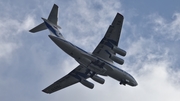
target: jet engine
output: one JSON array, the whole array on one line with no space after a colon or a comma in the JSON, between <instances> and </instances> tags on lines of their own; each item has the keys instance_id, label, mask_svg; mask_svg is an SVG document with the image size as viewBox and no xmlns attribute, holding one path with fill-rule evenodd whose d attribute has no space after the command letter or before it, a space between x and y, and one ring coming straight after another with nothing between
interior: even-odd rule
<instances>
[{"instance_id":1,"label":"jet engine","mask_svg":"<svg viewBox=\"0 0 180 101\"><path fill-rule=\"evenodd\" d=\"M91 89L95 88L94 87L94 84L84 79L85 80L81 80L80 83L85 86Z\"/></svg>"},{"instance_id":2,"label":"jet engine","mask_svg":"<svg viewBox=\"0 0 180 101\"><path fill-rule=\"evenodd\" d=\"M95 75L91 77L93 80L101 84L104 84L105 80L102 78L96 75Z\"/></svg>"},{"instance_id":3,"label":"jet engine","mask_svg":"<svg viewBox=\"0 0 180 101\"><path fill-rule=\"evenodd\" d=\"M111 55L110 57L113 61L122 65L124 64L124 60L114 55Z\"/></svg>"},{"instance_id":4,"label":"jet engine","mask_svg":"<svg viewBox=\"0 0 180 101\"><path fill-rule=\"evenodd\" d=\"M113 51L118 54L122 56L125 56L126 55L126 51L119 48L115 46L114 48L113 46Z\"/></svg>"}]
</instances>

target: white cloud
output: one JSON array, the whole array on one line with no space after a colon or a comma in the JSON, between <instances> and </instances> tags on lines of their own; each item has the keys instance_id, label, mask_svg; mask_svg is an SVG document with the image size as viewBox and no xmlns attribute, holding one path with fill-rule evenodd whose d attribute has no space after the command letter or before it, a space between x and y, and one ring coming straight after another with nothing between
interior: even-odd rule
<instances>
[{"instance_id":1,"label":"white cloud","mask_svg":"<svg viewBox=\"0 0 180 101\"><path fill-rule=\"evenodd\" d=\"M180 13L176 12L178 13L174 13L173 18L173 20L171 21L168 20L158 14L154 14L150 15L150 18L152 22L155 26L153 27L155 31L155 32L159 33L163 35L165 35L166 38L173 40L176 39L174 40L179 40L180 38L180 33L179 35L180 31Z\"/></svg>"},{"instance_id":2,"label":"white cloud","mask_svg":"<svg viewBox=\"0 0 180 101\"><path fill-rule=\"evenodd\" d=\"M0 28L1 32L0 37L0 58L9 56L16 50L20 52L16 55L24 58L22 58L12 58L11 65L17 59L20 61L18 65L15 64L10 66L15 66L15 69L8 67L9 65L5 65L5 69L1 67L0 85L4 92L0 92L0 98L2 95L3 101L20 99L27 100L33 100L37 101L42 100L46 101L51 100L57 101L60 100L84 100L88 101L97 100L102 100L106 101L113 100L129 100L140 101L145 99L148 101L158 101L162 100L167 101L171 100L176 101L179 99L180 90L179 86L180 80L179 69L175 70L172 68L174 65L171 59L175 57L170 54L172 51L160 41L156 40L155 36L148 38L141 35L128 36L128 40L124 40L125 45L127 48L128 53L125 58L125 64L121 66L117 65L117 66L126 70L132 74L138 82L139 86L135 87L123 86L116 81L108 77L103 77L106 81L104 85L101 85L91 80L89 80L95 84L95 88L91 90L80 84L77 84L73 86L49 95L42 93L41 90L61 77L65 75L72 70L78 65L75 61L57 48L51 40L45 39L46 35L34 34L32 35L32 39L21 37L30 29L35 26L34 16L24 15L23 19L3 18L0 22ZM114 17L117 12L124 12L120 2L115 1L117 0L109 1L84 1L78 0L67 3L63 6L63 2L59 3L60 9L59 19L63 34L67 39L84 49L90 51L92 51L104 35L108 27L111 23ZM170 32L175 32L172 37L179 41L179 23L179 14L175 13L173 22L168 22L165 18L156 15L152 18L158 18L155 20L151 19L152 25L146 25L151 28L155 24L154 30L162 36L165 34L169 35ZM149 32L143 29L138 29L133 22L128 25L123 25L123 28L128 27L131 32L136 33L140 30L143 30L148 33ZM46 1L42 8L49 6ZM7 68L11 70L10 75L7 71ZM41 9L42 11L48 13L45 9ZM122 34L128 34L125 30ZM49 33L48 30L42 33ZM19 50L24 48L28 50ZM10 96L14 98L5 98ZM6 74L2 73L4 70ZM14 88L11 87L13 83ZM26 40L32 40L27 42ZM128 19L126 19L127 23Z\"/></svg>"},{"instance_id":3,"label":"white cloud","mask_svg":"<svg viewBox=\"0 0 180 101\"><path fill-rule=\"evenodd\" d=\"M162 42L157 44L157 40L152 37L148 39L141 36L139 38L135 37L137 40L131 40L132 38L131 36L128 43L128 54L126 58L126 64L121 67L130 72L138 81L139 85L136 88L120 86L117 81L111 79L106 77L102 77L106 79L106 84L102 85L97 84L93 81L91 82L95 83L95 88L92 90L88 90L90 89L84 87L80 84L74 85L73 87L67 88L63 90L51 95L50 97L55 100L63 99L70 100L74 99L75 100L79 100L86 99L87 101L100 99L101 100L133 100L137 101L146 99L149 100L157 101L161 100L168 101L171 97L174 101L180 98L178 95L179 91L176 87L178 88L178 86L173 84L176 73L172 74L175 76L173 76L168 72L169 68L173 65L168 57L171 57L169 53L169 48L162 46ZM83 47L88 45L88 46L95 43L91 41L98 40L97 36L103 38L102 37L107 29L106 27L110 24L116 13L117 12L108 14L109 13L104 10L108 10L106 8L101 11L100 15L97 16L95 12L95 15L90 8L92 7L87 7L87 2L76 2L78 3L73 5L79 8L75 10L79 13L73 13L75 12L70 13L72 9L70 9L67 12L71 15L67 16L68 14L63 15L70 19L67 23L65 19L64 22L63 34L68 37L67 39L78 44L82 45L82 49ZM77 64L72 61L69 60L60 65L66 68L62 70L66 73L70 70L71 66L76 66ZM132 32L136 33L137 29L135 30L130 28L129 30L133 30ZM102 20L97 20L91 19L97 17ZM103 15L109 16L105 19ZM63 96L69 94L69 97ZM160 30L156 30L157 32L161 32ZM171 81L169 77L173 78ZM80 95L82 97L75 97ZM110 23L106 21L107 19ZM112 19L107 18L111 17ZM107 6L107 8L109 7L111 6ZM79 91L77 94L77 90ZM169 97L167 98L164 96ZM61 20L61 15L60 18ZM127 33L122 33L125 34Z\"/></svg>"},{"instance_id":4,"label":"white cloud","mask_svg":"<svg viewBox=\"0 0 180 101\"><path fill-rule=\"evenodd\" d=\"M73 1L73 5L72 3L70 3L71 7L67 8L68 7L64 7L63 10L64 13L62 13L61 9L62 9L60 5L59 19L59 23L61 27L62 25L62 33L65 37L66 38L75 44L80 45L80 47L84 47L88 45L92 45L87 47L88 48L90 48L86 50L89 50L95 47L104 35L107 29L108 28L117 12L122 12L121 5L121 3L120 2L116 2L116 0L112 1L101 1L103 0L97 1L88 1L76 0L78 1ZM92 44L88 44L91 43L93 43ZM98 41L93 41L96 40Z\"/></svg>"},{"instance_id":5,"label":"white cloud","mask_svg":"<svg viewBox=\"0 0 180 101\"><path fill-rule=\"evenodd\" d=\"M18 48L18 46L17 45L13 43L9 43L5 42L6 43L1 42L0 45L0 49L1 53L0 54L0 58L8 58L8 55L12 55L11 54L14 50Z\"/></svg>"},{"instance_id":6,"label":"white cloud","mask_svg":"<svg viewBox=\"0 0 180 101\"><path fill-rule=\"evenodd\" d=\"M148 29L149 28L153 27L156 33L147 36L143 34L139 35L140 29L142 32L146 32L146 34L148 34L152 31L144 31L146 30L140 28L133 24L132 27L128 25L128 30L130 30L137 35L131 36L133 37L128 37L125 43L127 43L128 48L127 50L128 54L125 58L125 64L121 67L132 74L138 82L139 85L136 87L133 94L130 91L126 90L123 92L126 94L132 94L127 96L131 96L130 98L126 97L122 98L124 100L135 100L140 101L145 99L148 101L152 101L150 100L157 101L162 100L167 101L172 100L176 101L180 98L178 95L180 92L180 85L179 87L180 78L179 74L178 74L180 70L177 68L175 70L174 60L175 56L171 54L173 53L177 55L177 54L178 53L168 46L170 45L174 45L172 44L179 41L174 41L168 44L163 43L166 42L168 38L169 39L174 39L178 40L179 31L177 30L179 26L177 23L178 21L178 17L175 13L174 15L176 16L174 21L167 23L167 22L164 18L160 17L152 17L158 19L150 19L150 21L154 21L155 23L151 25L147 25ZM163 37L167 39L159 40L158 41L157 36ZM170 37L170 32L174 32L173 36ZM122 34L128 34L126 31ZM168 27L170 27L170 30L168 30ZM145 24L147 23L141 22ZM136 29L134 30L134 26ZM127 95L123 95L121 96L125 96Z\"/></svg>"},{"instance_id":7,"label":"white cloud","mask_svg":"<svg viewBox=\"0 0 180 101\"><path fill-rule=\"evenodd\" d=\"M26 31L30 30L31 27L32 29L35 25L35 22L34 17L33 17L29 15L28 14L22 22L21 22L19 27L18 30L19 33L23 33L20 31L23 31L28 32Z\"/></svg>"},{"instance_id":8,"label":"white cloud","mask_svg":"<svg viewBox=\"0 0 180 101\"><path fill-rule=\"evenodd\" d=\"M146 64L143 68L149 69L148 72L147 72L142 75L137 77L138 80L139 78L139 87L137 87L138 91L139 92L143 92L143 95L144 96L137 98L142 100L149 97L151 98L145 100L150 101L152 100L155 101L163 100L166 101L172 100L176 101L180 98L178 94L179 93L180 93L179 89L175 89L178 88L178 85L174 85L172 81L169 77L171 77L172 74L169 74L168 70L170 65L169 66L167 61L158 61L160 62L155 62L150 64ZM176 78L175 76L172 78ZM137 93L136 95L138 95Z\"/></svg>"},{"instance_id":9,"label":"white cloud","mask_svg":"<svg viewBox=\"0 0 180 101\"><path fill-rule=\"evenodd\" d=\"M123 88L123 95L124 93L122 100L131 100L140 101L145 99L148 101L157 101L162 100L167 101L172 100L176 101L180 98L178 94L180 93L180 88L179 84L178 84L180 80L179 75L179 69L176 70L178 71L174 71L172 67L174 65L171 59L172 56L169 54L170 50L165 47L160 43L156 45L157 40L152 39L146 39L141 37L136 41L138 42L130 42L134 44L129 44L129 50L128 48L129 53L126 58L125 61L125 65L121 67L129 72L134 76L138 83L138 86L134 88L133 93L130 92L133 92L127 89L128 88ZM131 97L125 97L127 93Z\"/></svg>"},{"instance_id":10,"label":"white cloud","mask_svg":"<svg viewBox=\"0 0 180 101\"><path fill-rule=\"evenodd\" d=\"M34 26L34 22L35 22L31 16L27 16L23 21L9 18L2 17L0 21L0 31L1 29L0 37L1 41L0 39L0 52L1 50L0 56L1 60L3 58L7 58L11 56L13 51L14 51L19 47L21 46L21 43L19 39L20 39L20 35L18 34L23 34L23 32L27 32L28 28L29 30L31 26Z\"/></svg>"}]
</instances>

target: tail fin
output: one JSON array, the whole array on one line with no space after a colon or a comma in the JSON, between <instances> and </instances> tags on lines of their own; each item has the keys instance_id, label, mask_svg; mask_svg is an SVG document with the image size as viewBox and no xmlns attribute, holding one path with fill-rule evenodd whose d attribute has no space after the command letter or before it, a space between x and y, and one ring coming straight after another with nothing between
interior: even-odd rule
<instances>
[{"instance_id":1,"label":"tail fin","mask_svg":"<svg viewBox=\"0 0 180 101\"><path fill-rule=\"evenodd\" d=\"M53 24L59 27L60 28L57 24L58 20L58 6L55 4L54 4L52 9L49 15L48 20L49 21ZM45 22L42 23L35 27L30 30L29 31L33 33L47 29L46 25L43 23Z\"/></svg>"},{"instance_id":2,"label":"tail fin","mask_svg":"<svg viewBox=\"0 0 180 101\"><path fill-rule=\"evenodd\" d=\"M48 20L52 23L56 25L57 25L58 19L58 7L55 3L49 15Z\"/></svg>"}]
</instances>

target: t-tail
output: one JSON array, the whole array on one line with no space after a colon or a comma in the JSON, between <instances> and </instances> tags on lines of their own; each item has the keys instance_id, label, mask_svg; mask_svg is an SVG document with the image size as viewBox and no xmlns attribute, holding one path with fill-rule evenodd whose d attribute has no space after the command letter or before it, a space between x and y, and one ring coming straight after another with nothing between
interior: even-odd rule
<instances>
[{"instance_id":1,"label":"t-tail","mask_svg":"<svg viewBox=\"0 0 180 101\"><path fill-rule=\"evenodd\" d=\"M50 29L49 30L51 34L57 36L55 37L59 37L63 38L63 37L59 30L58 29L58 28L61 29L61 27L57 25L58 19L58 7L55 3L49 15L48 19L42 18L44 22L35 27L30 30L29 31L33 33L41 31L46 29Z\"/></svg>"}]
</instances>

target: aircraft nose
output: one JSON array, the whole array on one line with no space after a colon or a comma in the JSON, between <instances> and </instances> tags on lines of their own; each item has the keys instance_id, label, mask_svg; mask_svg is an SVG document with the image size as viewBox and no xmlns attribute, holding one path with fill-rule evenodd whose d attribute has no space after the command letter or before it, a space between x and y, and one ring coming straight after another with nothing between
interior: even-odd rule
<instances>
[{"instance_id":1,"label":"aircraft nose","mask_svg":"<svg viewBox=\"0 0 180 101\"><path fill-rule=\"evenodd\" d=\"M137 86L138 84L136 80L130 75L128 77L130 82L129 83L130 86Z\"/></svg>"},{"instance_id":2,"label":"aircraft nose","mask_svg":"<svg viewBox=\"0 0 180 101\"><path fill-rule=\"evenodd\" d=\"M138 84L136 80L132 77L130 80L129 85L134 87L135 86L139 85Z\"/></svg>"},{"instance_id":3,"label":"aircraft nose","mask_svg":"<svg viewBox=\"0 0 180 101\"><path fill-rule=\"evenodd\" d=\"M138 84L134 79L134 83L133 81L132 86L137 86Z\"/></svg>"}]
</instances>

